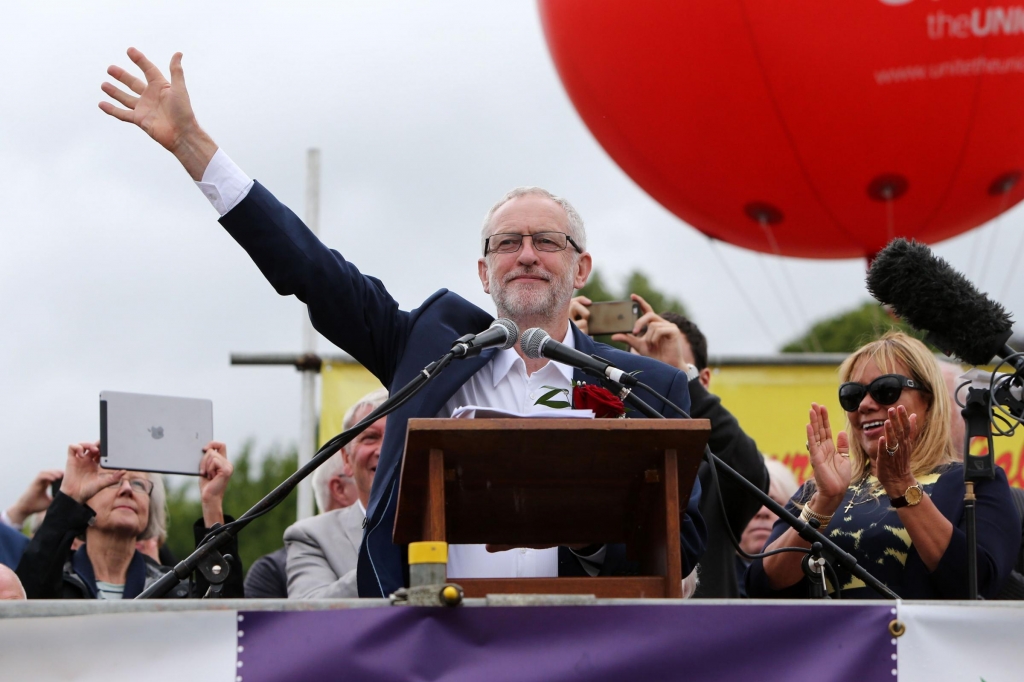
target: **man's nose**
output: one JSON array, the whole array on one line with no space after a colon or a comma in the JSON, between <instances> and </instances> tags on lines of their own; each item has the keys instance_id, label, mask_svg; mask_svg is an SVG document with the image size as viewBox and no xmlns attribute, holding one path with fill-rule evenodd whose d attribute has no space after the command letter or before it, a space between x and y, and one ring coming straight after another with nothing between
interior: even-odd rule
<instances>
[{"instance_id":1,"label":"man's nose","mask_svg":"<svg viewBox=\"0 0 1024 682\"><path fill-rule=\"evenodd\" d=\"M534 247L532 237L524 237L522 244L518 253L517 261L522 264L530 264L538 262L539 258L538 253Z\"/></svg>"}]
</instances>

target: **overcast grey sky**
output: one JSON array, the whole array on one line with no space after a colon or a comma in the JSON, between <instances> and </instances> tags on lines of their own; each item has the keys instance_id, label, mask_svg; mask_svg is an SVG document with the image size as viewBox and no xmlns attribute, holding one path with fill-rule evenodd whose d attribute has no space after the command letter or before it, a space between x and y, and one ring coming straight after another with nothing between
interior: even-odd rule
<instances>
[{"instance_id":1,"label":"overcast grey sky","mask_svg":"<svg viewBox=\"0 0 1024 682\"><path fill-rule=\"evenodd\" d=\"M446 287L493 311L475 276L479 222L489 205L511 187L535 183L570 198L586 220L595 263L614 283L638 267L659 287L685 300L716 353L768 353L802 331L804 323L865 301L862 261L801 261L760 256L722 245L719 250L768 325L760 327L704 237L660 207L615 166L587 131L565 95L546 49L534 2L173 2L7 2L0 32L0 61L6 94L0 101L0 201L5 208L0 256L0 378L0 405L7 445L1 453L0 505L7 506L40 468L62 466L68 442L98 437L98 393L105 389L213 398L216 434L234 452L250 437L261 447L294 442L298 428L299 378L290 368L229 367L230 351L297 351L304 309L298 301L277 296L245 254L216 223L216 214L175 160L138 130L107 117L96 108L108 64L129 65L124 49L133 44L164 69L173 51L183 51L186 80L200 122L239 165L302 214L305 152L311 145L322 149L322 239L370 274L380 277L404 308L412 308L437 288ZM938 246L937 252L965 271L977 281L999 298L1024 224L1017 210L996 224ZM800 290L800 319L786 316L765 273L782 289L784 268ZM1001 299L1011 311L1024 312L1023 275ZM319 351L335 350L321 338Z\"/></svg>"}]
</instances>

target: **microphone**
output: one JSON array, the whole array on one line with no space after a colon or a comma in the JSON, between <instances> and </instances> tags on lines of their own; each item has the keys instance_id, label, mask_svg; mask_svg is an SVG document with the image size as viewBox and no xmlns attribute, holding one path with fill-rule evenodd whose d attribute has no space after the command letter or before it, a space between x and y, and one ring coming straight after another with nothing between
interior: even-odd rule
<instances>
[{"instance_id":1,"label":"microphone","mask_svg":"<svg viewBox=\"0 0 1024 682\"><path fill-rule=\"evenodd\" d=\"M985 365L995 357L1005 357L1015 352L1006 345L1012 333L1012 318L1003 307L978 291L968 279L942 259L934 255L926 245L898 237L882 250L871 265L866 281L868 292L881 303L890 305L898 315L916 329L928 332L927 340L949 355L955 355L971 365Z\"/></svg>"},{"instance_id":2,"label":"microphone","mask_svg":"<svg viewBox=\"0 0 1024 682\"><path fill-rule=\"evenodd\" d=\"M536 359L544 357L582 370L587 373L608 379L627 386L636 386L638 382L635 377L617 368L609 362L598 357L585 354L556 341L541 328L532 328L524 332L520 341L520 345L525 355L530 358Z\"/></svg>"},{"instance_id":3,"label":"microphone","mask_svg":"<svg viewBox=\"0 0 1024 682\"><path fill-rule=\"evenodd\" d=\"M482 350L494 347L504 350L513 347L518 339L519 333L517 325L509 319L499 318L494 321L488 329L478 334L468 334L461 337L453 343L451 351L456 358L467 358L479 355Z\"/></svg>"}]
</instances>

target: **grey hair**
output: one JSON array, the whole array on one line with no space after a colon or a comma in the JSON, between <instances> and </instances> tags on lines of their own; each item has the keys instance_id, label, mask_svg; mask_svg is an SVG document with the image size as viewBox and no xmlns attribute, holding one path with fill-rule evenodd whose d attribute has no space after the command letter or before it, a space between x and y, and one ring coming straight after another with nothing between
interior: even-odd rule
<instances>
[{"instance_id":1,"label":"grey hair","mask_svg":"<svg viewBox=\"0 0 1024 682\"><path fill-rule=\"evenodd\" d=\"M344 464L342 457L341 450L339 450L313 472L311 482L317 506L321 513L326 511L330 496L330 480L337 475L341 475ZM342 431L347 430L356 424L356 415L368 407L372 410L380 406L388 397L388 391L384 387L368 393L346 411L342 421Z\"/></svg>"},{"instance_id":2,"label":"grey hair","mask_svg":"<svg viewBox=\"0 0 1024 682\"><path fill-rule=\"evenodd\" d=\"M798 488L798 483L791 469L785 465L782 461L771 457L765 457L765 464L769 475L770 489L775 488L781 496L787 500L791 498Z\"/></svg>"},{"instance_id":3,"label":"grey hair","mask_svg":"<svg viewBox=\"0 0 1024 682\"><path fill-rule=\"evenodd\" d=\"M149 513L147 526L138 539L142 540L156 538L159 546L163 545L167 539L168 525L168 515L166 491L162 475L155 473L148 473L147 475L153 486L149 502Z\"/></svg>"},{"instance_id":4,"label":"grey hair","mask_svg":"<svg viewBox=\"0 0 1024 682\"><path fill-rule=\"evenodd\" d=\"M553 194L547 190L536 186L520 186L508 192L490 208L484 219L481 232L481 251L483 251L494 214L505 204L514 199L524 196L538 196L546 198L558 204L566 212L567 219L568 233L576 243L582 251L586 251L586 234L583 219L567 199Z\"/></svg>"}]
</instances>

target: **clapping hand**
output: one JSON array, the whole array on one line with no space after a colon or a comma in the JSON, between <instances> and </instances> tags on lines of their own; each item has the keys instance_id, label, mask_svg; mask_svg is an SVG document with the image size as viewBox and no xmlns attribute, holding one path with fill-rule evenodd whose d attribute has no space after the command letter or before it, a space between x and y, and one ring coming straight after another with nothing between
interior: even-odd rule
<instances>
[{"instance_id":1,"label":"clapping hand","mask_svg":"<svg viewBox=\"0 0 1024 682\"><path fill-rule=\"evenodd\" d=\"M813 402L809 414L811 422L806 425L807 444L818 494L835 501L835 507L844 496L851 482L852 471L849 456L849 438L845 431L839 432L834 441L826 407ZM822 513L829 513L815 506L815 511Z\"/></svg>"},{"instance_id":2,"label":"clapping hand","mask_svg":"<svg viewBox=\"0 0 1024 682\"><path fill-rule=\"evenodd\" d=\"M911 460L918 433L918 422L916 414L909 414L903 405L888 409L888 417L884 426L884 435L879 438L876 460L877 476L889 497L902 497L908 488L917 483L911 472Z\"/></svg>"}]
</instances>

